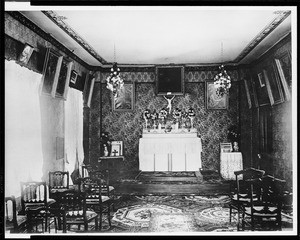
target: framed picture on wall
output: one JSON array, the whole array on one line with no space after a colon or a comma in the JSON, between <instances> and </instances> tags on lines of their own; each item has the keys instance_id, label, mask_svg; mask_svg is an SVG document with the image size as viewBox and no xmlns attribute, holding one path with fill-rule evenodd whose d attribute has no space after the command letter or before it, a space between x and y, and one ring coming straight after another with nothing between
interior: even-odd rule
<instances>
[{"instance_id":1,"label":"framed picture on wall","mask_svg":"<svg viewBox=\"0 0 300 240\"><path fill-rule=\"evenodd\" d=\"M130 111L134 110L135 90L135 86L133 82L124 82L124 84L122 88L117 91L117 95L115 96L112 95L112 102L113 106L112 107L114 111Z\"/></svg>"},{"instance_id":2,"label":"framed picture on wall","mask_svg":"<svg viewBox=\"0 0 300 240\"><path fill-rule=\"evenodd\" d=\"M62 98L66 100L68 88L69 86L69 81L71 73L72 65L73 67L73 62L68 60L65 58L63 58L61 65L60 72L58 78L57 85L55 86L54 84L54 88L56 88L55 95L52 96Z\"/></svg>"},{"instance_id":3,"label":"framed picture on wall","mask_svg":"<svg viewBox=\"0 0 300 240\"><path fill-rule=\"evenodd\" d=\"M248 104L250 110L252 107L252 105L250 93L248 83L246 79L244 79L245 90Z\"/></svg>"},{"instance_id":4,"label":"framed picture on wall","mask_svg":"<svg viewBox=\"0 0 300 240\"><path fill-rule=\"evenodd\" d=\"M44 63L42 80L41 89L41 93L46 94L48 94L52 96L55 96L58 79L62 62L63 56L62 56L53 50L49 48L47 50L45 59Z\"/></svg>"},{"instance_id":5,"label":"framed picture on wall","mask_svg":"<svg viewBox=\"0 0 300 240\"><path fill-rule=\"evenodd\" d=\"M83 94L84 102L84 106L90 107L92 95L94 87L95 79L95 72L94 74L91 70L87 75L86 73L86 78L84 88Z\"/></svg>"},{"instance_id":6,"label":"framed picture on wall","mask_svg":"<svg viewBox=\"0 0 300 240\"><path fill-rule=\"evenodd\" d=\"M257 98L257 94L255 89L255 85L253 84L255 84L252 78L250 76L250 80L248 86L251 100L252 106L255 106L257 108L259 106Z\"/></svg>"},{"instance_id":7,"label":"framed picture on wall","mask_svg":"<svg viewBox=\"0 0 300 240\"><path fill-rule=\"evenodd\" d=\"M71 74L70 81L72 84L76 84L76 82L78 74L75 70L72 70Z\"/></svg>"},{"instance_id":8,"label":"framed picture on wall","mask_svg":"<svg viewBox=\"0 0 300 240\"><path fill-rule=\"evenodd\" d=\"M111 152L110 156L122 156L123 154L123 141L112 141L111 144Z\"/></svg>"},{"instance_id":9,"label":"framed picture on wall","mask_svg":"<svg viewBox=\"0 0 300 240\"><path fill-rule=\"evenodd\" d=\"M27 64L34 50L34 47L28 44L25 44L25 46L18 59L19 62L23 64Z\"/></svg>"},{"instance_id":10,"label":"framed picture on wall","mask_svg":"<svg viewBox=\"0 0 300 240\"><path fill-rule=\"evenodd\" d=\"M260 72L259 74L258 72L258 77L260 85L260 87L264 87L265 85L265 80L262 72Z\"/></svg>"},{"instance_id":11,"label":"framed picture on wall","mask_svg":"<svg viewBox=\"0 0 300 240\"><path fill-rule=\"evenodd\" d=\"M270 103L269 92L267 90L267 82L265 87L261 87L258 76L258 74L254 74L252 80L253 78L253 91L255 91L257 98L258 106L262 106L269 105ZM264 82L266 82L265 79Z\"/></svg>"},{"instance_id":12,"label":"framed picture on wall","mask_svg":"<svg viewBox=\"0 0 300 240\"><path fill-rule=\"evenodd\" d=\"M205 101L207 110L208 109L228 109L228 106L229 98L227 94L225 94L222 96L221 97L216 94L216 89L214 85L214 81L207 81L205 86L206 90L206 101Z\"/></svg>"},{"instance_id":13,"label":"framed picture on wall","mask_svg":"<svg viewBox=\"0 0 300 240\"><path fill-rule=\"evenodd\" d=\"M266 66L264 70L263 70L265 78L269 84L270 86L270 91L269 95L271 95L270 101L271 103L271 105L282 103L284 100L283 92L282 91L280 81L278 77L275 73L274 69L273 64L272 65Z\"/></svg>"},{"instance_id":14,"label":"framed picture on wall","mask_svg":"<svg viewBox=\"0 0 300 240\"><path fill-rule=\"evenodd\" d=\"M277 71L275 71L279 78L281 82L285 96L286 100L288 100L288 102L291 98L291 95L289 85L288 83L290 82L290 88L291 86L291 74L290 57L288 53L284 53L280 58L275 58L275 62Z\"/></svg>"}]
</instances>

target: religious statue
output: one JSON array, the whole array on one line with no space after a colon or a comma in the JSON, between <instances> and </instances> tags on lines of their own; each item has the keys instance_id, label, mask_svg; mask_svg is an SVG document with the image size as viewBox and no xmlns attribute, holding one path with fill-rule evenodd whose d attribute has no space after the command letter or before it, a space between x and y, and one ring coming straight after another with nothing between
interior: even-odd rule
<instances>
[{"instance_id":1,"label":"religious statue","mask_svg":"<svg viewBox=\"0 0 300 240\"><path fill-rule=\"evenodd\" d=\"M168 104L166 108L168 108L169 115L170 113L171 115L172 104L171 106L171 102L174 98L175 96L174 94L172 98L168 98L165 96L163 97L167 100Z\"/></svg>"}]
</instances>

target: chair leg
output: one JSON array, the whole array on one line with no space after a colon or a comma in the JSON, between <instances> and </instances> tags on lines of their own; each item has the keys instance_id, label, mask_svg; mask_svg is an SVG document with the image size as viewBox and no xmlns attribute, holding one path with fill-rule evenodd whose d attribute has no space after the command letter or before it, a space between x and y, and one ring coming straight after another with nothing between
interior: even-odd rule
<instances>
[{"instance_id":1,"label":"chair leg","mask_svg":"<svg viewBox=\"0 0 300 240\"><path fill-rule=\"evenodd\" d=\"M108 201L107 215L109 226L109 228L111 228L111 224L110 213L110 204Z\"/></svg>"},{"instance_id":2,"label":"chair leg","mask_svg":"<svg viewBox=\"0 0 300 240\"><path fill-rule=\"evenodd\" d=\"M95 219L95 230L98 231L98 215Z\"/></svg>"},{"instance_id":3,"label":"chair leg","mask_svg":"<svg viewBox=\"0 0 300 240\"><path fill-rule=\"evenodd\" d=\"M102 209L100 209L99 220L99 229L101 232L102 226Z\"/></svg>"},{"instance_id":4,"label":"chair leg","mask_svg":"<svg viewBox=\"0 0 300 240\"><path fill-rule=\"evenodd\" d=\"M232 211L232 206L230 206L229 211L229 221L231 224Z\"/></svg>"}]
</instances>

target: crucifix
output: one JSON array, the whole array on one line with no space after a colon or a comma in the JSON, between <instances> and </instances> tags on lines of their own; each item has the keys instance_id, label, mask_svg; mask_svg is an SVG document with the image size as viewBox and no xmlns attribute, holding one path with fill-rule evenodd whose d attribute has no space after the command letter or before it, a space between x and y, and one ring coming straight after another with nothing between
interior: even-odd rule
<instances>
[{"instance_id":1,"label":"crucifix","mask_svg":"<svg viewBox=\"0 0 300 240\"><path fill-rule=\"evenodd\" d=\"M111 153L114 154L113 156L117 156L116 155L118 152L119 151L115 150Z\"/></svg>"},{"instance_id":2,"label":"crucifix","mask_svg":"<svg viewBox=\"0 0 300 240\"><path fill-rule=\"evenodd\" d=\"M171 102L174 98L175 96L174 94L171 98L167 98L165 94L164 97L167 101L168 103L168 104L166 108L168 108L169 112L170 115L171 113L171 109L172 107Z\"/></svg>"}]
</instances>

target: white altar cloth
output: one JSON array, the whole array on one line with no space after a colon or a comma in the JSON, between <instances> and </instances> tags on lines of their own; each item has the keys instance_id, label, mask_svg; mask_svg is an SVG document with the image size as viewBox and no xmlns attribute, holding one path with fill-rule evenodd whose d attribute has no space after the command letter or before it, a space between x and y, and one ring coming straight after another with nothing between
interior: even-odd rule
<instances>
[{"instance_id":1,"label":"white altar cloth","mask_svg":"<svg viewBox=\"0 0 300 240\"><path fill-rule=\"evenodd\" d=\"M142 171L198 171L202 167L201 160L201 155L202 149L201 140L196 133L193 132L189 133L155 133L143 134L143 136L139 141L139 169Z\"/></svg>"}]
</instances>

